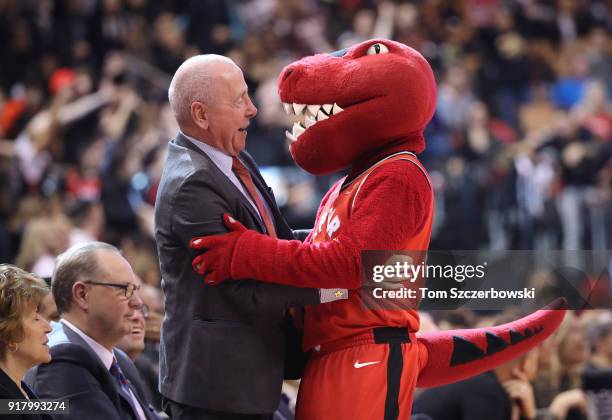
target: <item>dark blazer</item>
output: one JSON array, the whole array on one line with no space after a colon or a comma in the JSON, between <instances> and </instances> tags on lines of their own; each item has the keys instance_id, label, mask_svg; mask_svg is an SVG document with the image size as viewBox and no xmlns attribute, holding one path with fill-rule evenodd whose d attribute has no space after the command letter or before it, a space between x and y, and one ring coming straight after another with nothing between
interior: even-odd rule
<instances>
[{"instance_id":1,"label":"dark blazer","mask_svg":"<svg viewBox=\"0 0 612 420\"><path fill-rule=\"evenodd\" d=\"M210 159L205 153L180 134L169 143L168 153L158 191L155 209L155 232L165 296L165 316L162 327L160 355L160 390L163 396L181 404L212 410L248 414L272 413L278 407L284 371L286 328L286 311L288 307L319 303L319 292L315 289L303 289L257 282L252 280L229 281L215 287L205 285L201 277L192 269L191 261L196 254L188 248L189 239L197 236L226 233L221 216L228 212L248 228L261 232L265 229L255 210L244 196ZM250 171L254 182L262 194L273 214L278 238L292 239L293 235L277 208L271 189L266 185L251 157L243 152L240 157Z\"/></svg>"},{"instance_id":2,"label":"dark blazer","mask_svg":"<svg viewBox=\"0 0 612 420\"><path fill-rule=\"evenodd\" d=\"M25 380L40 398L69 399L69 414L60 416L62 420L79 420L88 419L113 420L134 419L127 398L116 381L91 347L74 331L60 323L55 323L53 331L48 335L52 362L32 368L26 375ZM114 349L114 353L120 367L129 382L129 386L141 405L148 420L158 420L157 416L146 399L137 369L127 355L119 349Z\"/></svg>"},{"instance_id":3,"label":"dark blazer","mask_svg":"<svg viewBox=\"0 0 612 420\"><path fill-rule=\"evenodd\" d=\"M22 393L19 388L7 374L0 368L0 399L25 399L25 397ZM54 418L50 415L42 414L23 414L19 415L13 414L10 415L6 414L4 415L0 414L0 420L51 420ZM25 382L21 381L21 387L26 393L29 396L30 400L34 400L38 398Z\"/></svg>"}]
</instances>

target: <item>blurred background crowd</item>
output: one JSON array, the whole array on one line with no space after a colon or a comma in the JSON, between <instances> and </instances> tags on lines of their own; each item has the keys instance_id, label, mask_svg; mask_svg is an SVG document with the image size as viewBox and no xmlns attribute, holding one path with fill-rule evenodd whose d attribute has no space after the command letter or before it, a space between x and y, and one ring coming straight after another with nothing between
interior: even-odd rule
<instances>
[{"instance_id":1,"label":"blurred background crowd","mask_svg":"<svg viewBox=\"0 0 612 420\"><path fill-rule=\"evenodd\" d=\"M421 157L434 182L436 207L432 249L525 249L604 250L612 248L612 3L604 0L416 0L412 1L342 0L0 0L0 137L0 262L11 262L42 277L51 276L56 256L72 244L97 239L119 246L144 284L142 295L149 308L146 330L147 341L154 349L163 307L153 236L152 209L169 139L178 130L166 99L171 76L183 60L199 52L229 55L243 70L259 113L249 129L247 148L258 162L292 228L311 228L321 196L341 174L314 178L292 164L283 131L289 126L276 91L276 78L285 65L308 54L328 52L374 37L392 38L416 48L430 61L438 82L438 109L426 132L427 148ZM586 340L573 340L567 353L574 358ZM585 366L594 348L586 346L577 366ZM612 342L607 339L608 364L612 367Z\"/></svg>"}]
</instances>

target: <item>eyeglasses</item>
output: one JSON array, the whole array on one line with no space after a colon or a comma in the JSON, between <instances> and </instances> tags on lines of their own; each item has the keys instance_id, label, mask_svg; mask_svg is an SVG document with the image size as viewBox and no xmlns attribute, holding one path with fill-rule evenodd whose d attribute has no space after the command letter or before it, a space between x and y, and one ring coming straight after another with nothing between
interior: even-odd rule
<instances>
[{"instance_id":1,"label":"eyeglasses","mask_svg":"<svg viewBox=\"0 0 612 420\"><path fill-rule=\"evenodd\" d=\"M135 284L130 282L126 283L110 283L91 281L84 281L83 283L95 285L111 287L124 289L125 299L131 299L135 291L140 290L140 285ZM147 310L148 312L148 307Z\"/></svg>"},{"instance_id":2,"label":"eyeglasses","mask_svg":"<svg viewBox=\"0 0 612 420\"><path fill-rule=\"evenodd\" d=\"M139 310L140 310L145 320L148 319L150 312L149 306L143 303L138 309Z\"/></svg>"}]
</instances>

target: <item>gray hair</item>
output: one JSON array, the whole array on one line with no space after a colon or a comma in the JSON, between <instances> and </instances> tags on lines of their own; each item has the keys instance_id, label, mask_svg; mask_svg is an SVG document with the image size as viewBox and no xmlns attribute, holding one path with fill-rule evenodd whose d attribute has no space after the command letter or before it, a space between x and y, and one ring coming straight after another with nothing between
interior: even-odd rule
<instances>
[{"instance_id":1,"label":"gray hair","mask_svg":"<svg viewBox=\"0 0 612 420\"><path fill-rule=\"evenodd\" d=\"M98 263L97 253L102 250L114 252L121 254L118 248L107 243L94 241L76 245L70 248L57 257L57 261L52 280L52 293L59 313L61 314L70 310L72 302L72 289L74 284L80 280L92 280L96 277L101 275L101 268Z\"/></svg>"},{"instance_id":2,"label":"gray hair","mask_svg":"<svg viewBox=\"0 0 612 420\"><path fill-rule=\"evenodd\" d=\"M213 54L206 54L191 57L181 64L175 73L169 86L168 95L170 106L179 125L184 122L189 121L189 117L191 112L191 106L193 102L201 102L207 104L212 104L214 93L214 73L211 71L214 64L222 63L235 64L232 60L224 56Z\"/></svg>"}]
</instances>

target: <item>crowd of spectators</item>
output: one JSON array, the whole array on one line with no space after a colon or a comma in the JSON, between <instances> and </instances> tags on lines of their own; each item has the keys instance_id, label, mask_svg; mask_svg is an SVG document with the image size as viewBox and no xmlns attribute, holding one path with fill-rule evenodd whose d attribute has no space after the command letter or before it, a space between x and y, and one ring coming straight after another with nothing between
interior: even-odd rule
<instances>
[{"instance_id":1,"label":"crowd of spectators","mask_svg":"<svg viewBox=\"0 0 612 420\"><path fill-rule=\"evenodd\" d=\"M496 419L530 419L549 420L562 419L581 420L606 419L612 416L612 315L609 310L593 310L580 313L569 313L558 330L540 346L520 357L483 374L450 385L419 391L416 396L413 412L419 420L463 420L478 419L485 413ZM430 329L469 328L496 325L516 319L517 314L511 309L492 317L475 317L468 311L451 313L447 311L434 314L433 319L424 325Z\"/></svg>"},{"instance_id":2,"label":"crowd of spectators","mask_svg":"<svg viewBox=\"0 0 612 420\"><path fill-rule=\"evenodd\" d=\"M438 82L438 109L426 131L427 149L421 156L435 187L436 211L432 249L612 249L612 8L605 0L416 0L412 1L342 0L207 0L203 1L137 0L0 0L0 118L0 262L11 262L42 277L50 277L57 255L76 243L100 239L120 247L144 286L142 290L149 312L144 330L148 345L144 352L154 354L163 308L153 236L152 210L168 142L178 131L168 104L167 90L171 75L185 58L202 52L229 55L243 70L259 113L249 129L247 148L261 166L292 228L310 228L321 196L341 174L315 178L296 168L288 153L284 132L288 123L276 91L276 80L283 66L308 54L330 52L373 37L391 38L416 48L430 61ZM155 359L146 362L151 378L155 377Z\"/></svg>"},{"instance_id":3,"label":"crowd of spectators","mask_svg":"<svg viewBox=\"0 0 612 420\"><path fill-rule=\"evenodd\" d=\"M234 59L243 68L260 113L249 131L248 147L272 184L292 226L310 227L321 195L338 175L315 179L295 167L288 153L283 132L288 124L276 92L276 79L283 66L305 55L335 50L375 36L399 40L421 51L430 62L438 80L438 110L426 133L427 149L421 157L432 176L436 191L437 210L433 249L609 249L612 241L612 145L612 48L609 4L603 1L457 1L427 0L408 2L350 0L306 1L249 0L241 1L52 0L30 1L4 0L0 2L0 41L5 46L0 53L0 173L0 258L39 266L48 275L45 258L71 243L88 238L102 238L118 245L127 240L137 254L151 253L151 210L168 140L177 132L166 98L169 77L184 59L196 53L221 53ZM154 258L140 258L147 280L155 283Z\"/></svg>"}]
</instances>

